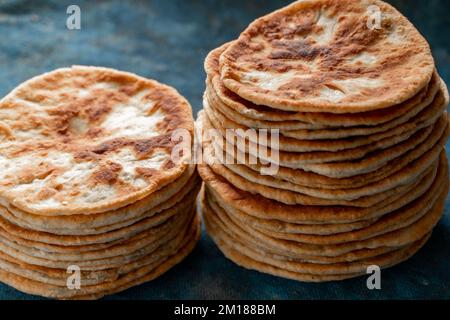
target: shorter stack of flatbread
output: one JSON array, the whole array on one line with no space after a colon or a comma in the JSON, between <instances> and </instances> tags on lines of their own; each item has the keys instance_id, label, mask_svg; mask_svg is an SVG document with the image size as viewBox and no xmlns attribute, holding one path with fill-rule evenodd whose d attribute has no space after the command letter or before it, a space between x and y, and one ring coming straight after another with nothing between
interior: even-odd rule
<instances>
[{"instance_id":1,"label":"shorter stack of flatbread","mask_svg":"<svg viewBox=\"0 0 450 320\"><path fill-rule=\"evenodd\" d=\"M389 267L408 259L424 245L442 215L449 185L447 161L444 148L448 135L448 121L446 110L449 100L447 88L437 73L428 44L409 21L391 6L379 0L357 1L306 0L300 1L253 22L236 40L212 51L206 58L207 86L204 98L204 110L197 121L202 130L203 162L198 168L205 185L203 200L203 214L208 232L226 256L243 267L302 281L326 281L344 279L366 274L368 266ZM381 15L380 26L372 28L369 6L379 8ZM279 131L279 143L274 146L270 142L275 133ZM268 147L268 152L258 152L263 147ZM272 136L263 138L267 129ZM253 128L254 135L247 133Z\"/></svg>"},{"instance_id":2,"label":"shorter stack of flatbread","mask_svg":"<svg viewBox=\"0 0 450 320\"><path fill-rule=\"evenodd\" d=\"M30 79L0 101L0 280L26 293L61 299L94 299L126 289L157 277L179 262L190 253L198 240L200 231L195 204L200 182L195 166L189 164L193 125L192 111L189 103L173 89L157 82L115 70L91 67L74 67L55 71ZM186 139L173 139L175 130L184 130Z\"/></svg>"}]
</instances>

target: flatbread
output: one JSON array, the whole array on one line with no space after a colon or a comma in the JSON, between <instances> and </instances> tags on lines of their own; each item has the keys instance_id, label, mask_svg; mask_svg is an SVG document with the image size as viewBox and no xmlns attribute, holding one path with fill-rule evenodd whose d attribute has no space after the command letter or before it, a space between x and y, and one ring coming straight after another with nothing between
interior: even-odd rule
<instances>
[{"instance_id":1,"label":"flatbread","mask_svg":"<svg viewBox=\"0 0 450 320\"><path fill-rule=\"evenodd\" d=\"M404 102L415 95L430 82L434 69L434 62L428 42L405 17L390 5L378 0L369 0L362 2L347 0L337 2L330 0L299 1L256 20L227 48L220 58L221 79L226 87L245 99L260 105L265 105L282 110L312 112L351 113L382 109ZM382 15L380 28L369 28L367 22L372 18L368 8L371 4L380 8Z\"/></svg>"},{"instance_id":2,"label":"flatbread","mask_svg":"<svg viewBox=\"0 0 450 320\"><path fill-rule=\"evenodd\" d=\"M179 230L175 237L166 243L163 243L152 252L142 258L126 263L115 268L107 268L103 270L86 270L80 268L81 274L80 281L83 286L87 285L89 286L99 284L106 282L115 281L122 274L130 272L142 266L154 263L169 253L174 251L183 244L188 233L192 234L195 226L191 224L186 226ZM27 263L22 260L16 259L6 254L2 253L0 256L0 264L4 270L26 278L44 283L59 286L66 286L67 282L68 274L66 269L62 269L44 267ZM67 264L66 268L71 265Z\"/></svg>"},{"instance_id":3,"label":"flatbread","mask_svg":"<svg viewBox=\"0 0 450 320\"><path fill-rule=\"evenodd\" d=\"M426 242L429 238L430 234L410 246L373 257L364 259L363 261L337 262L333 264L325 264L279 259L278 256L269 254L263 251L253 249L246 246L234 238L225 238L224 233L209 231L214 240L226 257L243 267L295 280L307 282L317 282L341 280L355 277L366 274L367 267L374 264L384 268L392 266L406 260L418 251ZM208 230L213 230L210 226Z\"/></svg>"},{"instance_id":4,"label":"flatbread","mask_svg":"<svg viewBox=\"0 0 450 320\"><path fill-rule=\"evenodd\" d=\"M281 152L279 164L281 166L313 172L333 178L346 178L371 172L376 170L382 167L392 160L397 158L412 150L424 142L432 141L439 138L446 132L448 125L447 112L439 118L433 127L424 128L405 141L396 145L390 147L365 154L351 156L352 160L346 161L341 161L321 163L315 162L313 153L306 157L315 163L301 163L299 160L300 156L294 154L286 155L284 158ZM270 156L259 153L258 155L260 159L269 162L273 161ZM334 161L333 155L329 155L331 159L326 159L329 161ZM338 159L342 156L336 156Z\"/></svg>"},{"instance_id":5,"label":"flatbread","mask_svg":"<svg viewBox=\"0 0 450 320\"><path fill-rule=\"evenodd\" d=\"M445 110L448 104L448 99L444 97L444 92L440 91L435 100L417 117L402 125L398 125L390 130L383 131L366 136L359 136L359 129L352 132L352 128L342 132L334 130L325 133L325 139L323 136L324 132L320 133L316 136L316 130L308 130L299 134L295 131L279 131L279 139L277 147L280 151L295 152L306 152L321 151L334 152L352 149L353 153L369 152L384 147L384 148L403 141L407 139L418 131L435 123ZM228 138L227 133L227 129L233 129L234 133L233 138L239 136L244 138L253 144L266 145L260 137L260 133L257 129L254 135L245 134L250 129L254 129L230 120L226 116L216 109L204 99L203 106L209 120L213 125L215 129L219 129L223 136ZM268 129L275 130L279 130L279 126L274 126ZM274 149L274 146L268 146Z\"/></svg>"},{"instance_id":6,"label":"flatbread","mask_svg":"<svg viewBox=\"0 0 450 320\"><path fill-rule=\"evenodd\" d=\"M139 201L116 210L98 214L61 216L42 216L28 213L10 205L7 208L9 212L0 211L4 218L22 227L45 232L53 233L57 235L91 235L102 234L131 225L142 219L148 218L158 212L171 207L189 193L196 185L200 183L197 175L195 166L191 166L180 178L170 184L166 187Z\"/></svg>"},{"instance_id":7,"label":"flatbread","mask_svg":"<svg viewBox=\"0 0 450 320\"><path fill-rule=\"evenodd\" d=\"M149 233L149 238L141 237L126 241L116 247L114 251L98 252L100 251L82 252L78 254L70 254L52 253L41 251L12 242L1 239L0 244L0 248L3 253L25 263L37 266L50 268L65 269L70 265L76 265L85 271L94 271L125 267L129 263L137 263L141 260L158 253L159 248L164 245L176 240L179 235L188 227L195 216L188 212L172 226L174 228L166 228L166 230L154 230L154 234Z\"/></svg>"},{"instance_id":8,"label":"flatbread","mask_svg":"<svg viewBox=\"0 0 450 320\"><path fill-rule=\"evenodd\" d=\"M448 183L446 189L441 192L439 200L433 205L431 210L420 219L407 227L403 228L367 239L331 245L315 245L294 241L277 239L263 234L245 225L238 225L233 222L222 208L217 206L211 210L207 210L206 214L210 220L215 220L220 219L225 227L236 235L246 243L250 243L263 249L270 253L281 255L295 259L308 259L309 256L315 256L336 257L356 250L367 249L375 249L381 247L402 247L417 241L428 235L442 216L448 189Z\"/></svg>"},{"instance_id":9,"label":"flatbread","mask_svg":"<svg viewBox=\"0 0 450 320\"><path fill-rule=\"evenodd\" d=\"M378 169L391 160L399 157L426 141L432 141L439 138L447 129L448 123L446 112L439 119L435 124L420 130L410 136L407 134L390 139L386 139L367 146L335 152L322 151L318 152L289 152L279 151L275 153L276 149L262 147L258 144L247 141L240 142L233 138L228 139L213 131L215 148L219 150L221 149L232 156L240 155L240 164L253 163L256 161L250 162L249 155L261 162L294 169L300 169L333 178L345 178L370 172ZM205 128L214 127L207 122L208 116L202 118ZM204 131L209 135L212 131Z\"/></svg>"},{"instance_id":10,"label":"flatbread","mask_svg":"<svg viewBox=\"0 0 450 320\"><path fill-rule=\"evenodd\" d=\"M390 121L377 126L363 126L332 128L323 128L300 124L296 126L294 120L287 123L281 121L275 122L260 120L254 120L239 116L219 101L217 97L211 98L207 88L204 96L205 104L210 106L235 126L234 122L250 128L267 129L279 129L282 136L303 140L314 140L337 139L352 137L356 137L357 143L362 143L366 140L380 140L384 137L392 136L400 132L408 131L414 124L430 118L429 114L436 114L444 108L435 101L433 104L433 108L429 108L430 104L435 100L439 86L435 88L415 108L403 115ZM446 89L445 85L440 86L443 93ZM365 121L369 124L370 117ZM374 137L362 137L372 135Z\"/></svg>"},{"instance_id":11,"label":"flatbread","mask_svg":"<svg viewBox=\"0 0 450 320\"><path fill-rule=\"evenodd\" d=\"M369 173L354 176L347 178L332 178L299 169L295 169L284 167L278 167L276 172L273 172L273 177L282 180L303 186L314 188L319 187L325 189L343 189L358 188L382 181L402 170L410 170L411 174L419 169L430 166L433 161L438 158L447 141L449 129L448 127L441 136L433 136L418 146L399 157L392 160L382 167ZM257 173L261 174L265 166L258 164L245 163L243 167L242 164L239 169L236 169L237 165L227 165L232 169L238 170L243 171L247 168L251 169ZM241 153L241 159L246 158Z\"/></svg>"},{"instance_id":12,"label":"flatbread","mask_svg":"<svg viewBox=\"0 0 450 320\"><path fill-rule=\"evenodd\" d=\"M449 133L449 123L446 109L450 100L448 89L437 72L428 43L410 22L392 6L380 0L353 1L301 0L256 20L234 41L225 44L209 53L204 65L207 76L202 110L196 123L201 136L202 161L197 167L204 184L202 199L202 212L207 231L226 257L243 267L296 280L316 282L340 280L366 274L366 268L373 264L386 268L408 259L425 244L442 215L449 188L449 167L444 147ZM370 5L381 9L380 26L373 28L367 23L372 21ZM274 129L279 131L278 145L272 139Z\"/></svg>"},{"instance_id":13,"label":"flatbread","mask_svg":"<svg viewBox=\"0 0 450 320\"><path fill-rule=\"evenodd\" d=\"M131 74L110 69L93 67L74 67L55 70L25 82L0 101L0 280L24 292L55 298L97 298L155 278L179 262L192 250L199 238L200 230L196 200L201 184L195 165L191 163L191 151L194 135L194 125L190 105L175 89ZM67 287L68 269L72 264L81 268L81 290L71 290Z\"/></svg>"},{"instance_id":14,"label":"flatbread","mask_svg":"<svg viewBox=\"0 0 450 320\"><path fill-rule=\"evenodd\" d=\"M87 251L95 249L106 249L116 244L132 237L154 227L161 225L179 213L189 209L195 201L200 185L196 185L198 186L179 202L173 206L154 215L145 219L139 221L132 225L102 234L82 236L65 235L61 236L46 232L37 231L33 229L28 229L21 227L9 222L0 217L0 234L9 239L22 239L30 241L38 241L36 247L45 251L48 244L51 249L54 244L56 249L63 252L72 250L77 251Z\"/></svg>"},{"instance_id":15,"label":"flatbread","mask_svg":"<svg viewBox=\"0 0 450 320\"><path fill-rule=\"evenodd\" d=\"M334 190L329 191L328 197L314 196L310 195L309 192L299 192L296 190L291 191L287 188L280 189L278 186L269 186L255 182L250 181L234 173L218 162L214 162L214 159L207 159L207 152L205 152L205 159L213 172L223 177L230 183L238 188L253 194L260 194L265 197L271 199L287 204L296 205L294 204L311 205L340 205L360 207L369 207L387 199L391 196L397 194L403 194L409 191L420 181L433 181L436 173L436 165L434 165L434 170L429 169L425 172L421 172L414 178L404 184L398 185L390 189L383 191L375 190L371 193L367 189L361 191L362 195L358 196L350 195L346 198L345 193ZM301 191L307 191L305 188Z\"/></svg>"},{"instance_id":16,"label":"flatbread","mask_svg":"<svg viewBox=\"0 0 450 320\"><path fill-rule=\"evenodd\" d=\"M227 89L220 80L219 65L219 60L220 56L231 43L226 43L220 47L211 51L205 59L205 70L207 74L207 82L206 95L210 97L215 95L222 103L217 104L225 113L228 108L228 114L233 113L239 119L238 123L244 123L249 121L248 127L273 127L272 122L275 122L277 127L288 130L311 129L331 128L336 127L341 129L347 127L363 126L377 128L383 124L401 117L405 117L416 114L423 106L428 105L427 101L434 96L439 88L438 75L436 71L429 85L412 98L398 105L378 110L366 112L347 114L299 112L277 110L264 106L254 104L240 97L233 92Z\"/></svg>"},{"instance_id":17,"label":"flatbread","mask_svg":"<svg viewBox=\"0 0 450 320\"><path fill-rule=\"evenodd\" d=\"M294 239L298 233L302 236L312 235L329 236L338 235L333 239L337 239L351 232L356 235L364 229L372 229L374 225L384 221L392 221L392 217L403 218L418 217L417 212L423 212L428 209L431 204L435 203L439 195L440 191L444 188L447 181L436 178L429 190L417 199L401 208L380 217L348 223L336 223L332 224L325 221L321 224L303 224L286 222L274 219L263 219L249 215L242 211L228 208L228 214L238 220L242 223L250 226L263 233L283 239ZM219 204L220 202L210 192L206 191L206 197L207 201L213 201Z\"/></svg>"},{"instance_id":18,"label":"flatbread","mask_svg":"<svg viewBox=\"0 0 450 320\"><path fill-rule=\"evenodd\" d=\"M329 224L325 222L322 224L306 224L286 222L274 219L264 219L249 215L242 211L238 210L229 210L228 213L231 214L243 223L247 224L256 229L262 232L265 230L279 233L294 234L329 235L358 230L371 225L378 219L376 218L369 219L348 223L331 223ZM206 199L212 199L211 201L218 202L212 193L205 189L205 195Z\"/></svg>"},{"instance_id":19,"label":"flatbread","mask_svg":"<svg viewBox=\"0 0 450 320\"><path fill-rule=\"evenodd\" d=\"M158 261L140 267L123 275L114 281L104 283L92 286L82 286L80 290L71 290L64 286L58 286L47 284L26 278L6 271L0 267L0 280L26 293L61 299L98 299L104 296L125 290L136 285L153 280L180 262L192 251L200 237L200 229L198 220L196 220L194 233L187 235L186 240L183 245L167 257L163 257Z\"/></svg>"},{"instance_id":20,"label":"flatbread","mask_svg":"<svg viewBox=\"0 0 450 320\"><path fill-rule=\"evenodd\" d=\"M385 215L374 221L369 225L361 229L325 235L316 235L297 233L293 234L284 232L271 231L264 228L252 227L263 234L276 239L287 240L303 243L322 245L330 245L364 240L387 233L404 228L411 225L420 219L431 210L433 206L438 200L442 201L442 190L448 190L447 182L437 188L430 188L430 192L437 192L429 197L428 194L421 199L410 204L395 211ZM241 218L236 216L231 211L226 214L237 226L243 222ZM219 206L212 198L207 198L206 201L213 210ZM321 224L314 227L320 228Z\"/></svg>"},{"instance_id":21,"label":"flatbread","mask_svg":"<svg viewBox=\"0 0 450 320\"><path fill-rule=\"evenodd\" d=\"M215 155L214 148L210 142L204 140L203 145L203 157L205 161L212 169L216 173L226 178L228 181L244 190L255 193L260 189L269 189L274 188L289 192L293 192L324 199L333 200L355 200L364 196L373 195L391 190L402 185L411 184L422 175L429 166L424 166L419 162L414 166L409 166L378 182L358 188L332 189L312 188L301 186L286 180L277 178L270 175L263 175L243 165L235 164L229 164L225 161L220 161ZM255 187L255 185L263 185L263 187Z\"/></svg>"},{"instance_id":22,"label":"flatbread","mask_svg":"<svg viewBox=\"0 0 450 320\"><path fill-rule=\"evenodd\" d=\"M388 199L374 206L366 208L360 208L344 206L317 206L287 205L264 197L260 195L254 195L244 191L235 187L219 176L215 174L206 165L199 165L198 169L201 176L205 183L206 190L212 193L221 206L229 210L240 210L247 214L258 218L270 220L277 220L291 223L302 224L322 224L325 220L328 224L335 223L348 223L375 218L398 209L413 201L423 195L431 186L431 184L419 183L406 194L399 196L395 195ZM448 166L445 152L441 152L439 168L436 178L439 183L448 179Z\"/></svg>"},{"instance_id":23,"label":"flatbread","mask_svg":"<svg viewBox=\"0 0 450 320\"><path fill-rule=\"evenodd\" d=\"M92 67L73 67L60 69L34 78L23 83L0 101L0 124L3 129L0 150L0 198L27 212L48 216L98 213L113 210L135 202L149 195L173 181L187 169L189 155L185 152L174 164L171 151L183 145L191 146L192 141L171 140L175 130L185 130L192 138L193 134L192 110L188 102L174 89L154 81L111 69Z\"/></svg>"}]
</instances>

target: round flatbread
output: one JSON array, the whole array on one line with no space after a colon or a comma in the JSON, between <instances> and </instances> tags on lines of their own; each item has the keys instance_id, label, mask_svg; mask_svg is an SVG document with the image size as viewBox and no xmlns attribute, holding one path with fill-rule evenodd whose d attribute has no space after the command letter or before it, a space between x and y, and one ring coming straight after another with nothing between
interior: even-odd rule
<instances>
[{"instance_id":1,"label":"round flatbread","mask_svg":"<svg viewBox=\"0 0 450 320\"><path fill-rule=\"evenodd\" d=\"M110 69L93 67L71 67L57 70L34 78L21 85L0 101L0 198L25 211L41 215L64 215L97 213L116 209L142 199L173 181L187 169L189 153L185 152L174 159L172 154L176 148L190 146L193 141L180 141L178 134L174 140L174 131L183 129L191 139L193 135L193 119L190 105L176 90L160 83L131 74Z\"/></svg>"},{"instance_id":2,"label":"round flatbread","mask_svg":"<svg viewBox=\"0 0 450 320\"><path fill-rule=\"evenodd\" d=\"M227 43L209 53L205 61L205 70L207 74L207 84L205 94L210 101L214 101L217 106L232 119L239 123L245 124L250 127L261 128L269 128L275 126L285 130L314 129L314 132L327 131L326 128L332 129L336 127L340 132L345 131L347 127L363 126L367 130L381 130L386 125L392 126L397 122L403 122L413 116L430 103L439 88L439 76L436 70L429 84L413 97L402 103L391 107L372 111L347 114L324 113L318 112L298 112L277 110L266 106L257 105L240 97L225 87L220 79L219 60L220 56L231 43Z\"/></svg>"},{"instance_id":3,"label":"round flatbread","mask_svg":"<svg viewBox=\"0 0 450 320\"><path fill-rule=\"evenodd\" d=\"M404 102L415 95L430 82L434 68L434 61L428 43L410 22L392 6L377 0L357 1L308 0L297 2L254 21L225 51L220 57L221 78L225 86L243 98L257 104L290 111L345 113L361 112L385 108ZM371 8L377 8L381 16L379 25L369 25L374 18Z\"/></svg>"}]
</instances>

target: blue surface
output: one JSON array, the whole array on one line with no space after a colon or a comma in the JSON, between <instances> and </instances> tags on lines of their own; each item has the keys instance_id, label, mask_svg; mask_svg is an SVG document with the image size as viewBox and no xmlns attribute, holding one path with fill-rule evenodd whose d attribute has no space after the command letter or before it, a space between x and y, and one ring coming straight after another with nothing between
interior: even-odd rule
<instances>
[{"instance_id":1,"label":"blue surface","mask_svg":"<svg viewBox=\"0 0 450 320\"><path fill-rule=\"evenodd\" d=\"M196 112L200 109L204 84L203 59L210 50L225 42L237 37L240 31L255 18L283 5L290 1L181 0L145 1L78 1L0 0L0 96L4 95L23 81L35 75L60 67L76 64L107 66L137 73L172 85L188 98ZM450 299L450 204L448 200L446 212L427 245L412 259L398 266L382 272L382 291L368 291L365 277L335 283L307 284L274 277L243 269L225 259L207 235L203 235L201 242L190 257L157 280L112 296L107 299L364 299ZM450 44L448 37L450 33L450 2L445 0L391 1L406 15L431 42L440 73L446 82L450 84ZM79 4L82 12L82 31L70 31L66 29L66 7L71 4ZM0 284L0 299L34 299L7 286Z\"/></svg>"}]
</instances>

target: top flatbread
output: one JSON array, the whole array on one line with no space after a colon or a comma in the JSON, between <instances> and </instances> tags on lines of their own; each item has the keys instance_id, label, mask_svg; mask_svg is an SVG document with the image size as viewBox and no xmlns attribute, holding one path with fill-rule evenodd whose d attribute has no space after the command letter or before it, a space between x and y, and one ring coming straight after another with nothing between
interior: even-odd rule
<instances>
[{"instance_id":1,"label":"top flatbread","mask_svg":"<svg viewBox=\"0 0 450 320\"><path fill-rule=\"evenodd\" d=\"M221 55L228 47L231 43L227 43L213 50L208 54L204 62L204 66L207 76L206 97L216 99L216 104L222 107L223 112L233 113L238 118L237 122L256 128L269 128L275 126L287 130L312 129L316 130L336 127L340 129L350 127L361 126L375 128L379 128L381 124L385 124L397 121L402 117L406 121L417 113L430 103L438 90L440 85L439 75L435 72L430 83L426 86L413 97L397 105L387 108L365 112L340 114L323 112L302 112L284 111L254 104L247 100L243 99L225 87L220 79L219 60Z\"/></svg>"},{"instance_id":2,"label":"top flatbread","mask_svg":"<svg viewBox=\"0 0 450 320\"><path fill-rule=\"evenodd\" d=\"M243 98L258 104L289 111L327 112L336 113L353 113L386 108L400 103L414 96L430 82L434 68L434 63L428 43L405 17L390 5L378 0L302 0L294 3L273 13L256 20L240 35L239 39L231 44L220 57L221 78L225 86ZM381 13L380 28L371 27L374 17L373 8L379 8Z\"/></svg>"},{"instance_id":3,"label":"top flatbread","mask_svg":"<svg viewBox=\"0 0 450 320\"><path fill-rule=\"evenodd\" d=\"M132 74L104 68L76 66L57 70L34 78L21 85L0 101L0 201L6 201L27 212L45 215L64 215L97 213L116 209L144 198L180 176L187 168L187 153L173 160L172 151L188 141L181 141L171 136L176 129L184 129L193 137L193 119L190 105L176 90L152 80L145 79Z\"/></svg>"}]
</instances>

